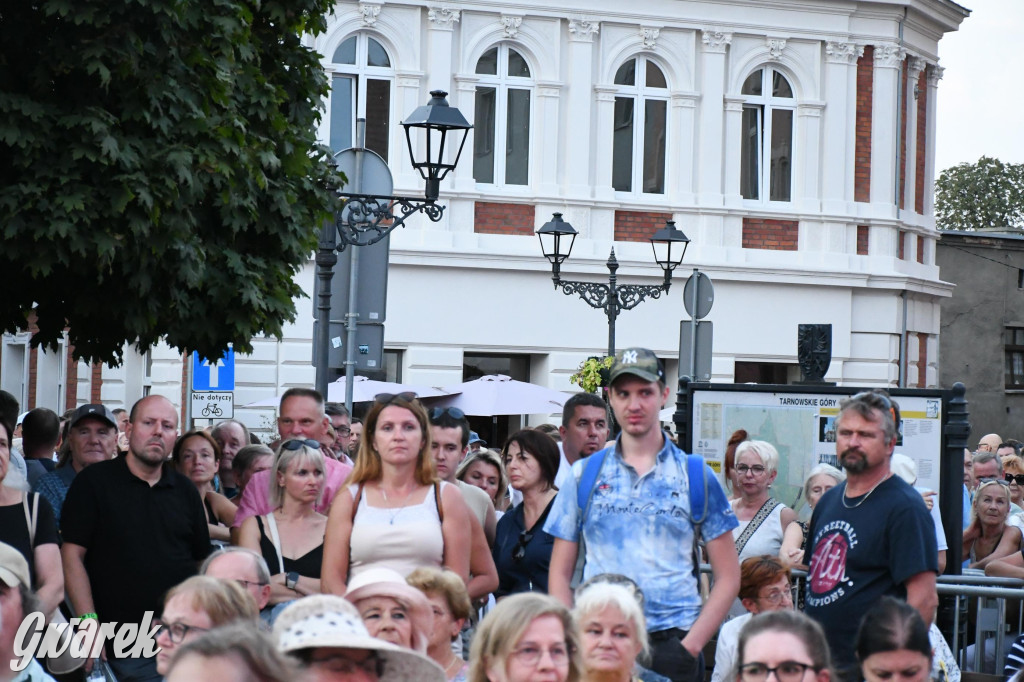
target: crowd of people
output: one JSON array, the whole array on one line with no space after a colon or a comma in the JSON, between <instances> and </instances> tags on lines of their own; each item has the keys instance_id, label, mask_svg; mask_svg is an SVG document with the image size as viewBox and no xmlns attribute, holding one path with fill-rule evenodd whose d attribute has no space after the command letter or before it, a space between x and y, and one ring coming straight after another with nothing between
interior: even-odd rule
<instances>
[{"instance_id":1,"label":"crowd of people","mask_svg":"<svg viewBox=\"0 0 1024 682\"><path fill-rule=\"evenodd\" d=\"M84 405L62 417L42 408L28 412L16 427L8 406L0 417L0 660L19 660L15 634L30 613L41 612L53 629L67 616L80 631L95 634L108 624L154 624L155 646L149 655L128 655L110 637L76 662L44 651L22 671L0 669L0 680L50 680L44 667L61 676L100 672L115 680L437 680L507 682L586 680L695 682L705 677L704 649L716 639L712 679L724 682L892 680L959 679L954 663L934 650L935 576L945 561L944 531L935 523L931 493L912 488L915 471L893 453L899 421L898 405L883 391L863 392L843 401L836 423L837 468L822 463L809 470L802 496L813 513L806 519L771 495L780 457L774 444L735 433L725 457L725 487L700 457L685 454L662 429L658 416L670 393L662 362L649 349L620 350L608 374L608 400L583 392L565 402L561 425L517 430L498 451L486 448L458 407L425 407L414 394L379 394L358 420L311 389L291 388L280 399L275 443L261 445L238 420L178 435L178 412L167 398L150 395L118 414L101 405ZM1020 528L1011 511L1024 489L1024 467L1018 450L1000 460L1001 441L965 459L965 503L973 509L964 531L964 553L973 568L1024 577ZM790 570L807 570L806 590L795 594ZM622 431L611 441L612 418Z\"/></svg>"}]
</instances>

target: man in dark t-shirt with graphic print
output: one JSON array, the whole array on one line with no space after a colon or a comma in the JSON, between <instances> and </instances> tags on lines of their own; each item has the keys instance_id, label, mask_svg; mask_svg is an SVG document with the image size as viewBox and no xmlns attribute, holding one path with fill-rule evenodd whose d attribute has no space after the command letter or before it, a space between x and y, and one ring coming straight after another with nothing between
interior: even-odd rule
<instances>
[{"instance_id":1,"label":"man in dark t-shirt with graphic print","mask_svg":"<svg viewBox=\"0 0 1024 682\"><path fill-rule=\"evenodd\" d=\"M898 409L885 392L864 392L842 402L836 423L838 460L847 472L847 481L827 492L816 505L809 527L804 562L809 566L806 593L806 612L823 626L832 652L835 667L842 680L861 680L854 650L858 626L864 613L884 594L904 599L919 611L926 623L931 623L936 605L937 550L933 523L920 495L890 470L890 459L897 440Z\"/></svg>"}]
</instances>

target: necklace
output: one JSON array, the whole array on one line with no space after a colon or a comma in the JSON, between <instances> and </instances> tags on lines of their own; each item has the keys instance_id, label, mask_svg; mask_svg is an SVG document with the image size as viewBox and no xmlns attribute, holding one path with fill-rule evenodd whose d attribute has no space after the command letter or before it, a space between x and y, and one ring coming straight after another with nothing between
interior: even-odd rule
<instances>
[{"instance_id":1,"label":"necklace","mask_svg":"<svg viewBox=\"0 0 1024 682\"><path fill-rule=\"evenodd\" d=\"M389 504L391 504L386 491L383 485L381 485L380 490L385 501L389 506L390 516L389 521L389 525L393 525L399 513L407 506L406 504L412 495L416 491L415 487L408 493L405 496L400 502L399 506L392 509Z\"/></svg>"},{"instance_id":2,"label":"necklace","mask_svg":"<svg viewBox=\"0 0 1024 682\"><path fill-rule=\"evenodd\" d=\"M452 652L452 660L445 666L446 678L451 679L461 666L460 666L464 661ZM455 668L453 671L453 665Z\"/></svg>"},{"instance_id":3,"label":"necklace","mask_svg":"<svg viewBox=\"0 0 1024 682\"><path fill-rule=\"evenodd\" d=\"M893 475L891 471L889 474L884 477L873 486L857 503L852 505L847 504L846 485L844 485L842 499L843 506L848 509L853 509L859 507L874 491L879 485L889 479Z\"/></svg>"}]
</instances>

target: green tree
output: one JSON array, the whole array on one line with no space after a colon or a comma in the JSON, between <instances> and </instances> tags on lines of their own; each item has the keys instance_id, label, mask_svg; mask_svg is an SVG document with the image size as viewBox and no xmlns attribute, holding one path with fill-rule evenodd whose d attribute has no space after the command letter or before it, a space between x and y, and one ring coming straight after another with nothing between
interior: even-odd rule
<instances>
[{"instance_id":1,"label":"green tree","mask_svg":"<svg viewBox=\"0 0 1024 682\"><path fill-rule=\"evenodd\" d=\"M23 327L34 309L39 330L33 343L52 344L66 327L77 358L117 363L125 342L144 350L163 339L175 347L217 357L230 341L240 353L251 349L251 337L261 333L280 337L283 323L295 318L294 299L303 294L292 278L315 247L318 228L334 205L328 186L339 181L328 163L330 151L316 142L315 132L328 84L317 55L301 41L324 30L331 0L20 0L0 7L0 326L8 332Z\"/></svg>"},{"instance_id":2,"label":"green tree","mask_svg":"<svg viewBox=\"0 0 1024 682\"><path fill-rule=\"evenodd\" d=\"M1024 164L1009 164L993 158L982 156L976 164L962 163L942 171L936 183L935 213L937 228L949 230L973 230L988 227L1018 229L1024 226Z\"/></svg>"}]
</instances>

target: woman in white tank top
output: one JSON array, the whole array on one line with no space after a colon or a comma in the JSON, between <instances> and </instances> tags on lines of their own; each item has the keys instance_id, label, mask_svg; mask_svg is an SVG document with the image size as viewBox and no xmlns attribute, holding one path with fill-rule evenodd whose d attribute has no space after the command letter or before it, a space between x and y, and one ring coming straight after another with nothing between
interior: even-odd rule
<instances>
[{"instance_id":1,"label":"woman in white tank top","mask_svg":"<svg viewBox=\"0 0 1024 682\"><path fill-rule=\"evenodd\" d=\"M470 550L469 513L459 491L453 486L437 482L430 453L429 425L426 412L412 394L380 394L366 417L364 437L361 443L355 466L346 483L349 494L338 495L329 513L321 579L324 591L344 596L347 583L355 575L372 568L387 567L406 575L419 566L444 566L456 572L464 581L468 579Z\"/></svg>"}]
</instances>

